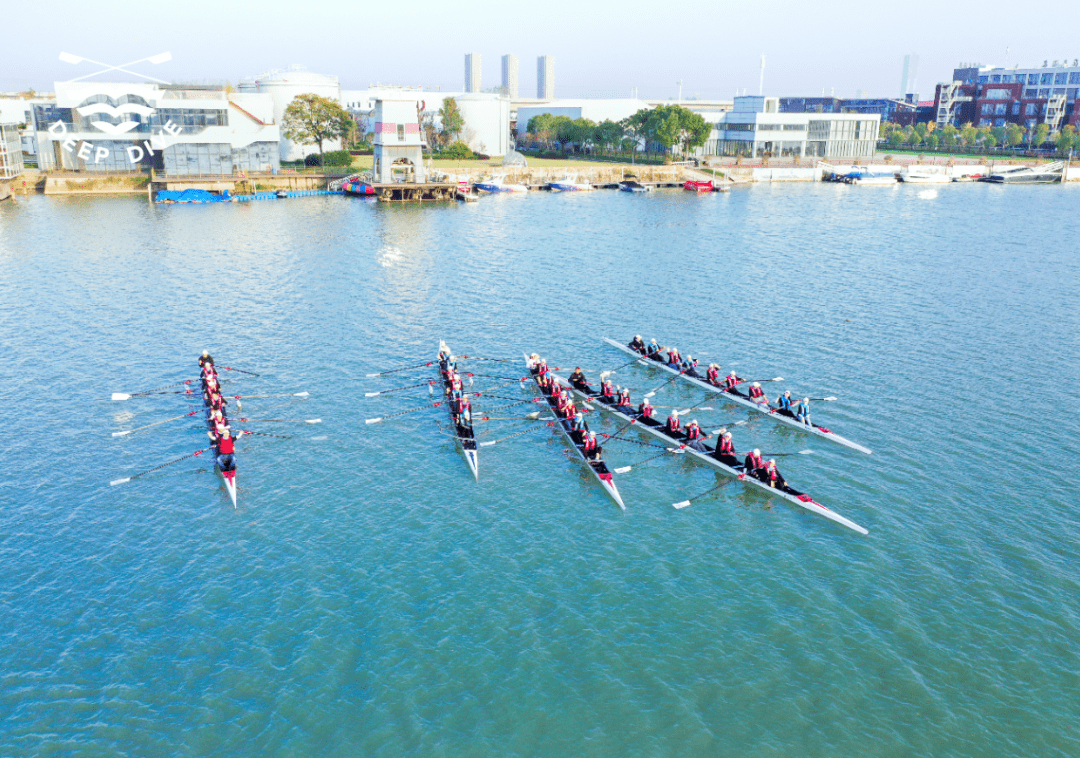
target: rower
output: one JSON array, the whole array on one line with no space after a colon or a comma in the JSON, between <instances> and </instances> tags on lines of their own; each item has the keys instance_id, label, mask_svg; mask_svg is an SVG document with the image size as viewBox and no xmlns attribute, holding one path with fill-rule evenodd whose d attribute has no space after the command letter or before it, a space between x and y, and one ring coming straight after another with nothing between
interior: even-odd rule
<instances>
[{"instance_id":1,"label":"rower","mask_svg":"<svg viewBox=\"0 0 1080 758\"><path fill-rule=\"evenodd\" d=\"M570 425L570 433L571 437L577 444L581 444L583 440L583 434L588 431L588 426L583 414L575 408L573 414L569 419Z\"/></svg>"},{"instance_id":2,"label":"rower","mask_svg":"<svg viewBox=\"0 0 1080 758\"><path fill-rule=\"evenodd\" d=\"M641 336L642 335L635 335L634 339L629 343L629 347L636 352L644 355L646 351L646 346Z\"/></svg>"},{"instance_id":3,"label":"rower","mask_svg":"<svg viewBox=\"0 0 1080 758\"><path fill-rule=\"evenodd\" d=\"M468 412L471 418L471 404L468 395L463 395L455 401L452 407L453 409L456 422L460 423L459 418Z\"/></svg>"},{"instance_id":4,"label":"rower","mask_svg":"<svg viewBox=\"0 0 1080 758\"><path fill-rule=\"evenodd\" d=\"M699 362L692 356L688 355L686 359L682 363L682 371L687 375L696 378L701 378L699 373L695 370Z\"/></svg>"},{"instance_id":5,"label":"rower","mask_svg":"<svg viewBox=\"0 0 1080 758\"><path fill-rule=\"evenodd\" d=\"M582 451L587 459L591 461L599 461L602 451L601 446L597 444L595 433L591 431L585 433L582 442Z\"/></svg>"},{"instance_id":6,"label":"rower","mask_svg":"<svg viewBox=\"0 0 1080 758\"><path fill-rule=\"evenodd\" d=\"M217 445L224 435L230 430L224 419L219 417L211 422L212 424L211 429L207 431L208 436L215 446Z\"/></svg>"},{"instance_id":7,"label":"rower","mask_svg":"<svg viewBox=\"0 0 1080 758\"><path fill-rule=\"evenodd\" d=\"M720 386L721 383L719 373L721 368L719 364L714 363L710 363L706 377L709 383L715 386Z\"/></svg>"},{"instance_id":8,"label":"rower","mask_svg":"<svg viewBox=\"0 0 1080 758\"><path fill-rule=\"evenodd\" d=\"M625 413L634 413L630 399L630 392L629 388L621 388L618 395L617 406L618 410Z\"/></svg>"},{"instance_id":9,"label":"rower","mask_svg":"<svg viewBox=\"0 0 1080 758\"><path fill-rule=\"evenodd\" d=\"M537 372L538 376L547 374L549 371L546 360L541 358L537 366Z\"/></svg>"},{"instance_id":10,"label":"rower","mask_svg":"<svg viewBox=\"0 0 1080 758\"><path fill-rule=\"evenodd\" d=\"M756 473L756 477L773 488L780 489L785 489L787 485L786 481L777 469L776 463L775 459L770 459L765 466Z\"/></svg>"},{"instance_id":11,"label":"rower","mask_svg":"<svg viewBox=\"0 0 1080 758\"><path fill-rule=\"evenodd\" d=\"M216 462L222 472L235 471L236 467L235 462L235 449L234 444L236 439L239 439L245 432L242 430L238 430L235 439L232 436L230 430L226 428L218 441Z\"/></svg>"},{"instance_id":12,"label":"rower","mask_svg":"<svg viewBox=\"0 0 1080 758\"><path fill-rule=\"evenodd\" d=\"M654 416L654 410L648 398L644 398L642 402L638 407L638 416L650 419Z\"/></svg>"},{"instance_id":13,"label":"rower","mask_svg":"<svg viewBox=\"0 0 1080 758\"><path fill-rule=\"evenodd\" d=\"M580 367L576 367L570 376L569 379L570 384L575 388L584 392L589 392L589 388L587 380L584 373Z\"/></svg>"},{"instance_id":14,"label":"rower","mask_svg":"<svg viewBox=\"0 0 1080 758\"><path fill-rule=\"evenodd\" d=\"M732 439L732 434L725 429L721 429L718 434L717 444L714 453L714 457L727 466L734 468L739 465Z\"/></svg>"},{"instance_id":15,"label":"rower","mask_svg":"<svg viewBox=\"0 0 1080 758\"><path fill-rule=\"evenodd\" d=\"M685 430L685 440L690 447L701 452L708 452L707 447L703 441L708 438L701 430L696 419L690 421Z\"/></svg>"},{"instance_id":16,"label":"rower","mask_svg":"<svg viewBox=\"0 0 1080 758\"><path fill-rule=\"evenodd\" d=\"M679 414L677 410L672 410L670 415L668 417L665 426L665 432L670 436L680 436L680 427Z\"/></svg>"},{"instance_id":17,"label":"rower","mask_svg":"<svg viewBox=\"0 0 1080 758\"><path fill-rule=\"evenodd\" d=\"M724 383L726 391L734 391L737 386L744 381L737 376L735 371L733 369L726 378Z\"/></svg>"},{"instance_id":18,"label":"rower","mask_svg":"<svg viewBox=\"0 0 1080 758\"><path fill-rule=\"evenodd\" d=\"M743 466L744 473L755 475L758 470L764 467L764 463L761 456L759 449L754 449L751 453L746 456Z\"/></svg>"},{"instance_id":19,"label":"rower","mask_svg":"<svg viewBox=\"0 0 1080 758\"><path fill-rule=\"evenodd\" d=\"M646 356L651 359L658 361L662 361L662 357L660 354L663 348L657 344L656 339L652 339L646 349Z\"/></svg>"},{"instance_id":20,"label":"rower","mask_svg":"<svg viewBox=\"0 0 1080 758\"><path fill-rule=\"evenodd\" d=\"M198 360L200 368L203 368L207 364L214 365L213 359L208 352L204 350L202 354Z\"/></svg>"},{"instance_id":21,"label":"rower","mask_svg":"<svg viewBox=\"0 0 1080 758\"><path fill-rule=\"evenodd\" d=\"M810 413L809 398L804 398L796 404L791 410L796 420L808 426L812 426L810 418Z\"/></svg>"},{"instance_id":22,"label":"rower","mask_svg":"<svg viewBox=\"0 0 1080 758\"><path fill-rule=\"evenodd\" d=\"M748 391L749 398L755 402L761 404L767 404L767 399L763 391L759 382L755 382Z\"/></svg>"},{"instance_id":23,"label":"rower","mask_svg":"<svg viewBox=\"0 0 1080 758\"><path fill-rule=\"evenodd\" d=\"M567 394L560 392L556 399L556 410L562 417L566 417L568 409L571 405L571 402Z\"/></svg>"},{"instance_id":24,"label":"rower","mask_svg":"<svg viewBox=\"0 0 1080 758\"><path fill-rule=\"evenodd\" d=\"M668 366L681 371L682 369L682 360L679 352L676 347L670 347L668 353Z\"/></svg>"},{"instance_id":25,"label":"rower","mask_svg":"<svg viewBox=\"0 0 1080 758\"><path fill-rule=\"evenodd\" d=\"M448 373L452 372L456 373L457 366L456 365L456 358L454 355L450 355L446 358L445 365L445 369Z\"/></svg>"},{"instance_id":26,"label":"rower","mask_svg":"<svg viewBox=\"0 0 1080 758\"><path fill-rule=\"evenodd\" d=\"M615 392L612 383L609 379L605 379L601 385L601 398L610 401L615 399Z\"/></svg>"},{"instance_id":27,"label":"rower","mask_svg":"<svg viewBox=\"0 0 1080 758\"><path fill-rule=\"evenodd\" d=\"M791 411L792 406L791 395L791 391L786 391L779 396L775 402L776 403L778 412L782 415L790 417L794 415Z\"/></svg>"}]
</instances>

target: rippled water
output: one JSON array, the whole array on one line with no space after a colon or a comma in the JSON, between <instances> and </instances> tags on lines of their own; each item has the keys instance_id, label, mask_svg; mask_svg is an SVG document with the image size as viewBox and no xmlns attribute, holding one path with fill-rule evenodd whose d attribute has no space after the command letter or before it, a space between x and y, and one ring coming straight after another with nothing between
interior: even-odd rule
<instances>
[{"instance_id":1,"label":"rippled water","mask_svg":"<svg viewBox=\"0 0 1080 758\"><path fill-rule=\"evenodd\" d=\"M9 420L0 440L5 468L0 494L0 755L592 756L725 755L1073 756L1080 753L1077 477L1080 188L959 186L936 189L779 185L744 188L723 196L589 194L488 198L472 206L389 206L336 197L224 206L154 207L139 199L20 198L0 206L0 388ZM438 408L369 427L362 420L425 403L425 391L364 400L363 392L427 380L423 371L375 381L364 374L430 358L440 337L465 354L513 357L535 349L557 363L607 369L625 358L599 340L638 332L756 376L782 375L793 390L840 397L815 418L875 451L868 457L759 419L736 435L737 447L816 452L780 460L788 481L871 530L867 538L735 484L680 511L670 505L724 480L689 460L657 461L618 479L628 510L621 513L547 430L481 450L481 481L474 483ZM109 433L184 413L187 401L175 396L113 404L108 396L186 379L204 347L223 363L263 374L233 385L247 394L310 391L309 401L249 400L248 415L324 419L322 426L254 425L295 439L245 439L240 457L240 508L234 511L214 472L192 461L116 488L107 482L191 452L205 439L188 420L117 440ZM640 394L668 377L632 366L617 375ZM652 451L629 443L608 448L614 466L637 462ZM654 401L689 405L699 394L672 384ZM727 408L698 415L705 425L745 416ZM489 362L484 373L516 377L520 368ZM493 438L524 428L500 421Z\"/></svg>"}]
</instances>

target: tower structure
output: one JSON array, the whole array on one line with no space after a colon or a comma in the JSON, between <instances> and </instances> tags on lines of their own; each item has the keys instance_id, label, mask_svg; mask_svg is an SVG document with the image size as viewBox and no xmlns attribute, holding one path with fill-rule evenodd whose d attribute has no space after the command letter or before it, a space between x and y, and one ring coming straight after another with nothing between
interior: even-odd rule
<instances>
[{"instance_id":1,"label":"tower structure","mask_svg":"<svg viewBox=\"0 0 1080 758\"><path fill-rule=\"evenodd\" d=\"M423 140L419 124L416 100L412 99L376 99L374 113L374 145L373 178L376 183L407 182L424 183L425 177L422 151Z\"/></svg>"},{"instance_id":2,"label":"tower structure","mask_svg":"<svg viewBox=\"0 0 1080 758\"><path fill-rule=\"evenodd\" d=\"M505 95L512 99L517 99L519 95L518 66L518 56L511 54L502 55L501 62L501 67L502 79L501 84Z\"/></svg>"},{"instance_id":3,"label":"tower structure","mask_svg":"<svg viewBox=\"0 0 1080 758\"><path fill-rule=\"evenodd\" d=\"M465 71L464 90L468 93L481 92L481 58L479 53L470 53L465 55Z\"/></svg>"},{"instance_id":4,"label":"tower structure","mask_svg":"<svg viewBox=\"0 0 1080 758\"><path fill-rule=\"evenodd\" d=\"M538 56L537 63L537 98L550 100L555 98L554 69L554 57L549 55Z\"/></svg>"}]
</instances>

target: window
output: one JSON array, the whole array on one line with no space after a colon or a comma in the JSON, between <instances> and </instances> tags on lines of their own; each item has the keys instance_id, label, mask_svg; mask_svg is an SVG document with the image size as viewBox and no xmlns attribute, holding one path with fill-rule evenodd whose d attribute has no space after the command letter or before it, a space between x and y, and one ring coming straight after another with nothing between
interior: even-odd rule
<instances>
[{"instance_id":1,"label":"window","mask_svg":"<svg viewBox=\"0 0 1080 758\"><path fill-rule=\"evenodd\" d=\"M1005 122L1005 118L998 118L996 119L995 120L995 126L1000 127L1004 126Z\"/></svg>"},{"instance_id":2,"label":"window","mask_svg":"<svg viewBox=\"0 0 1080 758\"><path fill-rule=\"evenodd\" d=\"M783 125L779 124L769 123L758 123L757 126L758 131L779 131L783 129Z\"/></svg>"},{"instance_id":3,"label":"window","mask_svg":"<svg viewBox=\"0 0 1080 758\"><path fill-rule=\"evenodd\" d=\"M1069 74L1068 80L1068 84L1080 84L1080 72L1073 72Z\"/></svg>"},{"instance_id":4,"label":"window","mask_svg":"<svg viewBox=\"0 0 1080 758\"><path fill-rule=\"evenodd\" d=\"M404 124L397 124L397 133L398 141L401 142L405 141L405 128Z\"/></svg>"},{"instance_id":5,"label":"window","mask_svg":"<svg viewBox=\"0 0 1080 758\"><path fill-rule=\"evenodd\" d=\"M986 75L982 75L984 76L979 76L978 81L978 83L982 83L983 84L988 83L989 77Z\"/></svg>"},{"instance_id":6,"label":"window","mask_svg":"<svg viewBox=\"0 0 1080 758\"><path fill-rule=\"evenodd\" d=\"M1037 85L1039 82L1039 75L1034 73L1028 75L1027 80L1027 85Z\"/></svg>"},{"instance_id":7,"label":"window","mask_svg":"<svg viewBox=\"0 0 1080 758\"><path fill-rule=\"evenodd\" d=\"M992 75L991 78L991 83L1001 83L1002 79L1001 75Z\"/></svg>"},{"instance_id":8,"label":"window","mask_svg":"<svg viewBox=\"0 0 1080 758\"><path fill-rule=\"evenodd\" d=\"M1011 114L1015 116L1020 114L1020 102L1014 102L1012 106Z\"/></svg>"},{"instance_id":9,"label":"window","mask_svg":"<svg viewBox=\"0 0 1080 758\"><path fill-rule=\"evenodd\" d=\"M806 124L785 124L783 128L786 131L806 131Z\"/></svg>"},{"instance_id":10,"label":"window","mask_svg":"<svg viewBox=\"0 0 1080 758\"><path fill-rule=\"evenodd\" d=\"M1048 88L1041 88L1038 92L1038 98L1045 99L1049 97L1050 91Z\"/></svg>"},{"instance_id":11,"label":"window","mask_svg":"<svg viewBox=\"0 0 1080 758\"><path fill-rule=\"evenodd\" d=\"M1054 85L1063 85L1067 83L1068 76L1067 72L1059 72L1055 74Z\"/></svg>"},{"instance_id":12,"label":"window","mask_svg":"<svg viewBox=\"0 0 1080 758\"><path fill-rule=\"evenodd\" d=\"M1047 85L1051 84L1054 76L1052 72L1042 73L1040 80L1040 85Z\"/></svg>"},{"instance_id":13,"label":"window","mask_svg":"<svg viewBox=\"0 0 1080 758\"><path fill-rule=\"evenodd\" d=\"M987 91L986 98L991 99L1009 99L1011 95L1010 89L989 89Z\"/></svg>"},{"instance_id":14,"label":"window","mask_svg":"<svg viewBox=\"0 0 1080 758\"><path fill-rule=\"evenodd\" d=\"M1005 115L1007 107L1007 104L1003 103L997 103L994 108L994 115Z\"/></svg>"},{"instance_id":15,"label":"window","mask_svg":"<svg viewBox=\"0 0 1080 758\"><path fill-rule=\"evenodd\" d=\"M1028 103L1025 108L1025 115L1029 116L1036 115L1037 111L1036 105L1032 103Z\"/></svg>"},{"instance_id":16,"label":"window","mask_svg":"<svg viewBox=\"0 0 1080 758\"><path fill-rule=\"evenodd\" d=\"M993 104L987 103L982 104L981 113L984 114L989 114L993 112Z\"/></svg>"}]
</instances>

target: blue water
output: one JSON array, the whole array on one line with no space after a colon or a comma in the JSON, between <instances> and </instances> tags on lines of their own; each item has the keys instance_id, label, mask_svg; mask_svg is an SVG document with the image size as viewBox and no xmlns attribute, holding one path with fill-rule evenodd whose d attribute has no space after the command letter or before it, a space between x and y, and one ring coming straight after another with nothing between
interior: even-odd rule
<instances>
[{"instance_id":1,"label":"blue water","mask_svg":"<svg viewBox=\"0 0 1080 758\"><path fill-rule=\"evenodd\" d=\"M1077 505L1080 188L967 185L934 189L775 184L702 197L676 191L492 197L472 205L382 205L343 196L221 206L149 206L144 199L18 198L0 206L0 393L9 418L0 441L0 755L503 756L1074 756L1080 753L1080 603ZM609 369L626 359L599 339L638 333L756 377L783 376L794 392L841 399L815 405L816 420L875 450L868 457L759 418L735 433L736 448L816 453L779 459L788 481L871 531L866 537L734 483L680 511L670 504L718 485L724 478L688 460L658 460L617 479L628 509L622 513L546 428L480 451L480 483L474 483L439 407L373 426L362 420L426 403L424 388L365 400L363 392L426 381L431 370L367 379L366 374L431 358L441 337L461 353L513 358L537 350L554 364ZM230 386L246 394L310 391L307 401L248 400L245 416L324 420L320 426L251 423L250 428L294 438L246 438L241 444L238 510L205 460L188 461L115 488L107 483L190 453L205 443L198 424L186 419L117 440L109 434L180 414L193 406L180 395L112 403L108 397L188 379L203 348L223 364L261 373ZM639 396L668 376L632 366L616 375ZM611 465L631 465L657 451L627 442L607 447ZM654 403L691 405L701 394L677 384L660 391ZM705 426L747 417L734 406L696 414ZM518 365L488 362L472 371L516 378ZM489 440L530 428L512 421L490 423ZM516 383L496 394L525 398Z\"/></svg>"}]
</instances>

